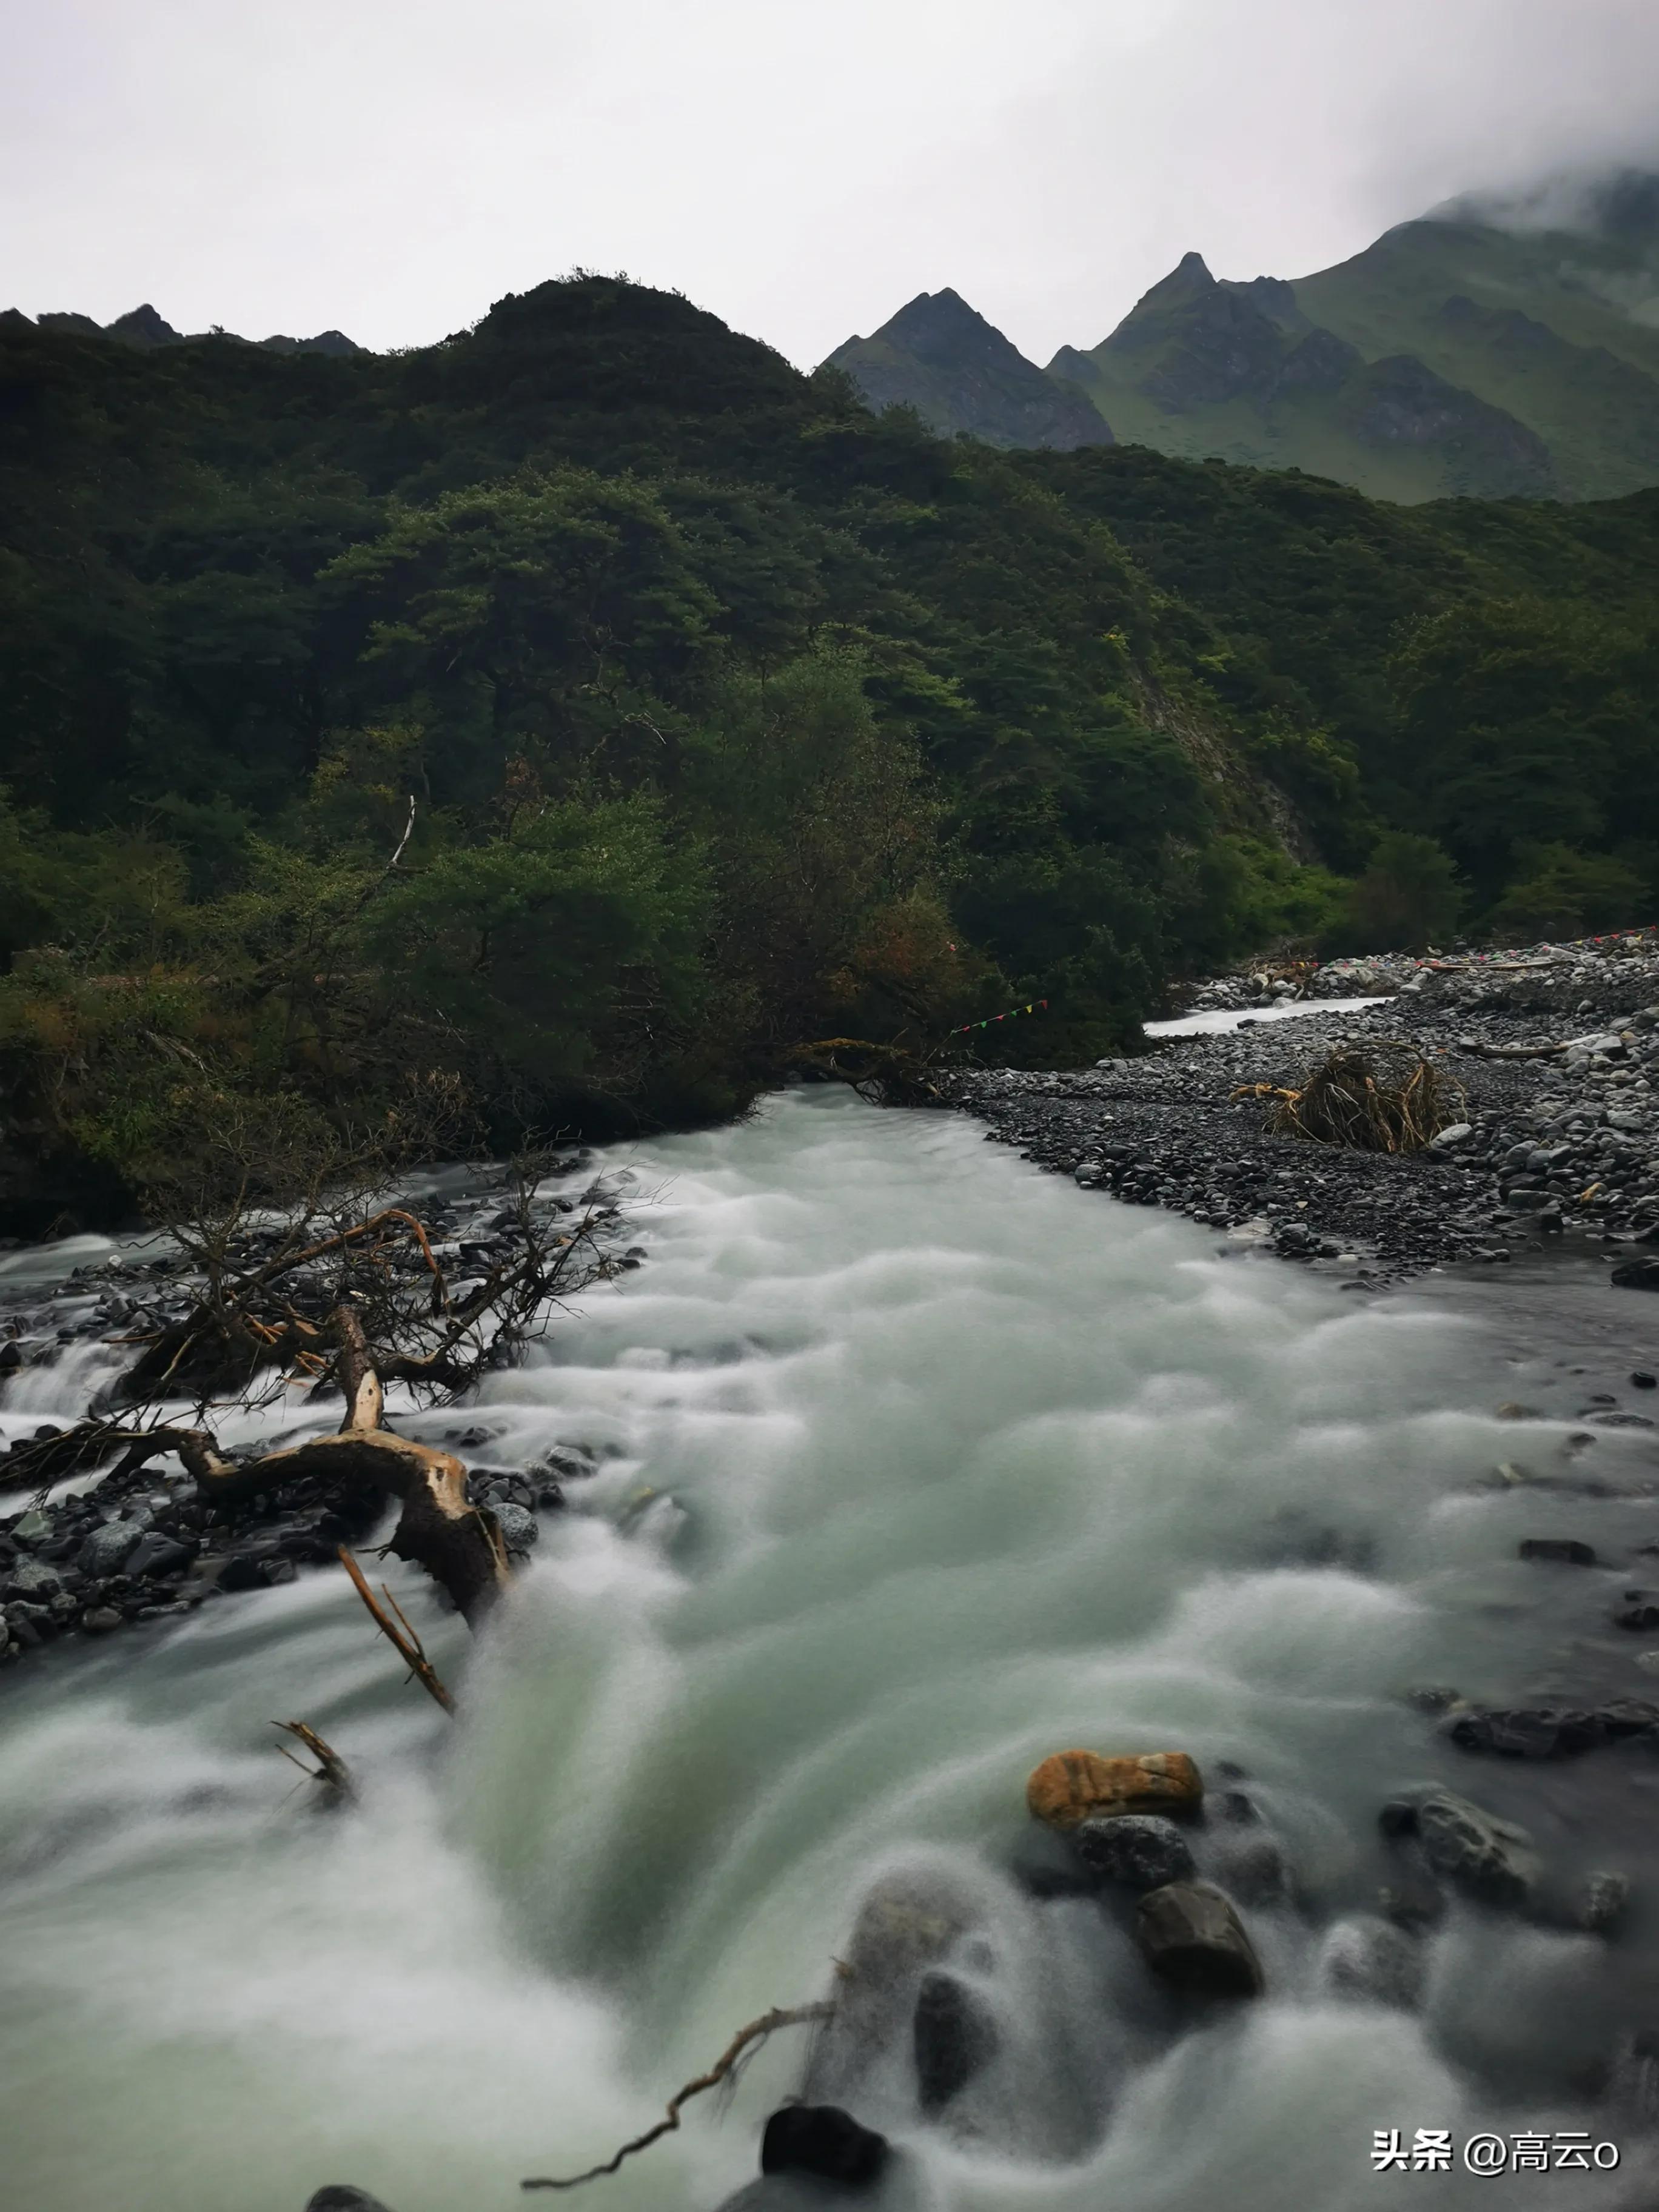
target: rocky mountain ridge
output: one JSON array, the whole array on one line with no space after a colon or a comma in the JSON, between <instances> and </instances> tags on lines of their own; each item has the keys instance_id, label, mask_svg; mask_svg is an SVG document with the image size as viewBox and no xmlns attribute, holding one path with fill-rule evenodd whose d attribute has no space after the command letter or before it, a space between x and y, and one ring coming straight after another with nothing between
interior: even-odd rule
<instances>
[{"instance_id":1,"label":"rocky mountain ridge","mask_svg":"<svg viewBox=\"0 0 1659 2212\"><path fill-rule=\"evenodd\" d=\"M938 433L969 432L995 446L1073 450L1081 446L1114 443L1114 434L1085 392L1070 383L1063 372L1040 370L950 288L935 294L921 294L869 338L853 337L829 357L829 364L846 370L873 407L908 404Z\"/></svg>"},{"instance_id":2,"label":"rocky mountain ridge","mask_svg":"<svg viewBox=\"0 0 1659 2212\"><path fill-rule=\"evenodd\" d=\"M1001 446L1142 445L1179 458L1303 470L1404 503L1443 496L1606 498L1659 483L1659 179L1634 178L1589 197L1571 230L1518 228L1515 213L1464 201L1398 227L1346 263L1304 279L1218 280L1198 252L1189 252L1092 349L1063 346L1041 371L955 294L923 295L868 339L851 339L831 356L873 406L909 403L939 432L966 432ZM1064 395L1064 426L1039 404L1037 377ZM1085 399L1108 434L1090 431L1075 410ZM981 365L995 359L998 389L988 390Z\"/></svg>"},{"instance_id":3,"label":"rocky mountain ridge","mask_svg":"<svg viewBox=\"0 0 1659 2212\"><path fill-rule=\"evenodd\" d=\"M217 326L206 332L187 333L179 331L166 321L152 304L146 302L102 326L92 318L75 312L46 312L31 319L15 308L4 312L21 321L33 320L39 326L106 338L145 349L196 343L213 337L283 354L314 353L338 357L365 351L341 331L331 329L303 339L278 333L253 342Z\"/></svg>"}]
</instances>

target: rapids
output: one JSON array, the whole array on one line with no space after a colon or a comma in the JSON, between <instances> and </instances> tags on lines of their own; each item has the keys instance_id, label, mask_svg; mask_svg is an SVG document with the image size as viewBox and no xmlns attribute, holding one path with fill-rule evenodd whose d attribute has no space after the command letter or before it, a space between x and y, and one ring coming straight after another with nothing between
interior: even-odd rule
<instances>
[{"instance_id":1,"label":"rapids","mask_svg":"<svg viewBox=\"0 0 1659 2212\"><path fill-rule=\"evenodd\" d=\"M1632 2125L1573 2097L1654 1970L1651 1906L1621 1945L1455 1910L1435 1936L1421 2014L1332 2001L1318 1967L1332 1920L1370 1905L1386 1873L1376 1812L1393 1787L1431 1774L1521 1820L1569 1871L1610 1862L1651 1881L1653 1795L1609 1766L1588 1823L1567 1769L1539 1777L1446 1752L1400 1692L1426 1682L1513 1698L1560 1643L1540 1574L1515 1562L1519 1535L1581 1529L1584 1512L1481 1485L1516 1441L1492 1410L1520 1389L1496 1341L1443 1297L1364 1302L1172 1218L1075 1191L945 1115L876 1112L837 1090L798 1090L741 1125L620 1150L647 1266L556 1320L548 1342L465 1410L398 1417L416 1434L488 1431L480 1462L524 1465L561 1442L599 1453L480 1649L395 1562L387 1573L463 1700L456 1723L406 1685L337 1571L209 1604L187 1621L50 1655L0 1683L0 2202L37 2212L297 2212L325 2180L355 2180L399 2212L483 2212L521 2203L518 2178L584 2167L644 2127L750 2016L820 1996L872 1877L919 1865L983 1892L994 1944L987 1984L1018 2050L1081 2053L1105 2131L1076 2135L1078 2100L1030 2070L1005 2135L927 2126L895 2107L862 2114L908 2142L922 2200L941 2212L1335 2212L1376 2201L1373 2130L1577 2128L1627 2142L1619 2175L1382 2177L1413 2203L1624 2204L1638 2168ZM1305 1911L1246 1909L1270 1981L1267 1998L1164 2046L1115 1990L1137 1967L1101 1947L1076 1901L1034 1907L1003 1871L1025 1837L1024 1775L1048 1752L1078 1743L1237 1762L1294 1867ZM626 2212L708 2212L755 2173L760 2118L795 2088L808 2046L793 2030L754 2060L726 2115L702 2099L679 2134L569 2201ZM324 1816L299 1802L268 1723L294 1716L323 1730L360 1777L361 1810ZM1596 1530L1656 1534L1652 1506L1602 1504ZM49 1370L3 1408L9 1427L51 1415ZM1639 1435L1608 1434L1598 1471L1649 1465Z\"/></svg>"}]
</instances>

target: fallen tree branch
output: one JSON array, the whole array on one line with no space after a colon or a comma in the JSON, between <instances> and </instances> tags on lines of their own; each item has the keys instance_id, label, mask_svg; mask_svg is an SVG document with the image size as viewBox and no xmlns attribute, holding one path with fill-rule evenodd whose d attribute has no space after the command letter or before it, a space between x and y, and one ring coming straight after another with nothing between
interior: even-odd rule
<instances>
[{"instance_id":1,"label":"fallen tree branch","mask_svg":"<svg viewBox=\"0 0 1659 2212\"><path fill-rule=\"evenodd\" d=\"M345 1802L355 1801L356 1789L348 1766L325 1739L305 1723L295 1721L272 1722L273 1726L295 1736L318 1760L317 1767L309 1767L284 1746L276 1748L309 1779L325 1788L333 1799Z\"/></svg>"},{"instance_id":2,"label":"fallen tree branch","mask_svg":"<svg viewBox=\"0 0 1659 2212\"><path fill-rule=\"evenodd\" d=\"M347 1547L339 1546L338 1555L380 1632L391 1642L410 1670L410 1674L453 1717L455 1711L454 1700L427 1657L421 1639L385 1584L381 1592L396 1619L395 1623L374 1596L356 1560Z\"/></svg>"},{"instance_id":3,"label":"fallen tree branch","mask_svg":"<svg viewBox=\"0 0 1659 2212\"><path fill-rule=\"evenodd\" d=\"M1473 1039L1457 1040L1455 1048L1468 1055L1490 1060L1524 1060L1552 1057L1565 1053L1569 1048L1565 1042L1532 1046L1497 1046L1486 1044Z\"/></svg>"},{"instance_id":4,"label":"fallen tree branch","mask_svg":"<svg viewBox=\"0 0 1659 2212\"><path fill-rule=\"evenodd\" d=\"M56 1437L29 1440L0 1462L0 1487L48 1486L125 1445L125 1455L106 1481L131 1474L167 1452L173 1452L195 1481L200 1500L216 1509L231 1508L307 1478L368 1487L399 1499L404 1508L387 1547L396 1555L421 1565L442 1584L473 1628L508 1584L509 1566L494 1516L468 1500L466 1468L455 1455L386 1430L380 1376L355 1311L343 1305L334 1311L335 1375L346 1400L346 1419L340 1431L246 1460L227 1459L206 1429L161 1425L142 1430L104 1420L85 1422Z\"/></svg>"},{"instance_id":5,"label":"fallen tree branch","mask_svg":"<svg viewBox=\"0 0 1659 2212\"><path fill-rule=\"evenodd\" d=\"M522 2190L568 2190L615 2173L628 2157L645 2149L679 2127L682 2106L692 2098L726 2080L750 2046L762 2041L776 2029L829 2018L835 2009L834 2003L825 2001L792 2008L775 2008L739 2030L712 2069L684 2086L668 2103L665 2118L641 2136L623 2145L610 2160L577 2175L562 2178L534 2177L520 2181Z\"/></svg>"}]
</instances>

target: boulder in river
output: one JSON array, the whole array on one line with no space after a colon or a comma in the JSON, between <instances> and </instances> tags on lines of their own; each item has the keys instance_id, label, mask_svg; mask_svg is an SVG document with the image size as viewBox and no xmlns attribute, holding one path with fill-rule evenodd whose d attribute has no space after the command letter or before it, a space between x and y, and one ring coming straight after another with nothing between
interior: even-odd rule
<instances>
[{"instance_id":1,"label":"boulder in river","mask_svg":"<svg viewBox=\"0 0 1659 2212\"><path fill-rule=\"evenodd\" d=\"M1606 1732L1596 1712L1577 1709L1541 1708L1494 1711L1470 1711L1459 1714L1450 1722L1446 1733L1461 1749L1529 1759L1559 1759L1575 1756L1606 1741Z\"/></svg>"},{"instance_id":2,"label":"boulder in river","mask_svg":"<svg viewBox=\"0 0 1659 2212\"><path fill-rule=\"evenodd\" d=\"M1597 1564L1594 1547L1580 1540L1565 1538L1536 1538L1522 1540L1518 1547L1518 1555L1522 1560L1564 1564L1590 1567Z\"/></svg>"},{"instance_id":3,"label":"boulder in river","mask_svg":"<svg viewBox=\"0 0 1659 2212\"><path fill-rule=\"evenodd\" d=\"M1448 1790L1433 1789L1414 1800L1396 1800L1385 1806L1380 1820L1385 1833L1394 1837L1416 1835L1428 1868L1469 1895L1489 1905L1516 1909L1530 1903L1541 1872L1541 1863L1528 1832L1486 1812L1480 1806Z\"/></svg>"},{"instance_id":4,"label":"boulder in river","mask_svg":"<svg viewBox=\"0 0 1659 2212\"><path fill-rule=\"evenodd\" d=\"M1136 1813L1195 1814L1202 1804L1203 1784L1192 1758L1178 1752L1107 1758L1084 1749L1054 1753L1037 1765L1027 1781L1027 1804L1033 1816L1051 1827L1070 1831L1088 1819Z\"/></svg>"},{"instance_id":5,"label":"boulder in river","mask_svg":"<svg viewBox=\"0 0 1659 2212\"><path fill-rule=\"evenodd\" d=\"M94 1579L104 1579L120 1572L130 1554L137 1548L145 1531L133 1522L116 1519L95 1530L82 1547L76 1563L81 1572Z\"/></svg>"},{"instance_id":6,"label":"boulder in river","mask_svg":"<svg viewBox=\"0 0 1659 2212\"><path fill-rule=\"evenodd\" d=\"M1085 1819L1072 1832L1073 1847L1086 1868L1102 1879L1143 1891L1190 1879L1195 1871L1191 1850L1176 1822L1162 1815L1122 1814Z\"/></svg>"},{"instance_id":7,"label":"boulder in river","mask_svg":"<svg viewBox=\"0 0 1659 2212\"><path fill-rule=\"evenodd\" d=\"M325 2185L316 2191L307 2202L304 2212L388 2212L388 2209L377 2198L354 2185L336 2184Z\"/></svg>"},{"instance_id":8,"label":"boulder in river","mask_svg":"<svg viewBox=\"0 0 1659 2212\"><path fill-rule=\"evenodd\" d=\"M852 2115L836 2106L800 2105L781 2107L766 2122L761 2155L762 2175L792 2173L809 2175L854 2189L868 2187L879 2179L888 2158L889 2146L884 2136L860 2124Z\"/></svg>"},{"instance_id":9,"label":"boulder in river","mask_svg":"<svg viewBox=\"0 0 1659 2212\"><path fill-rule=\"evenodd\" d=\"M1262 1991L1263 1978L1259 1960L1231 1902L1222 1891L1206 1882L1175 1882L1143 1894L1137 1909L1136 1933L1144 1957L1156 1973L1188 1990L1207 1996L1254 1996Z\"/></svg>"}]
</instances>

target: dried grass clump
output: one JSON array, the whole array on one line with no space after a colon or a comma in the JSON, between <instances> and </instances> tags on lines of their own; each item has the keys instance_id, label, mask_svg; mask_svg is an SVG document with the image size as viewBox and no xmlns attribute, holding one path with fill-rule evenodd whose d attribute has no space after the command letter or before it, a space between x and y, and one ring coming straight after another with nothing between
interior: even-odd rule
<instances>
[{"instance_id":1,"label":"dried grass clump","mask_svg":"<svg viewBox=\"0 0 1659 2212\"><path fill-rule=\"evenodd\" d=\"M1462 1118L1465 1098L1462 1086L1413 1047L1400 1042L1366 1048L1336 1046L1297 1089L1263 1084L1242 1086L1231 1094L1235 1100L1253 1097L1269 1102L1266 1128L1271 1133L1372 1152L1409 1153L1425 1150L1440 1129Z\"/></svg>"}]
</instances>

